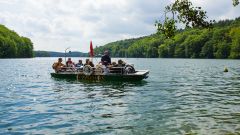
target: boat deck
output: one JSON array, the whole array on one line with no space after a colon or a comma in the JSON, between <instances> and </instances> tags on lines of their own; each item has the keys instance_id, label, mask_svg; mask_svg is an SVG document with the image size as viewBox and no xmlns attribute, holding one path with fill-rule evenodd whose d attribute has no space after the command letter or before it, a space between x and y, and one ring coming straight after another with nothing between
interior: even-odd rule
<instances>
[{"instance_id":1,"label":"boat deck","mask_svg":"<svg viewBox=\"0 0 240 135\"><path fill-rule=\"evenodd\" d=\"M55 73L51 73L51 76L55 78L75 79L80 80L95 80L100 81L105 80L112 81L116 80L117 81L123 80L121 81L137 81L148 78L149 71L147 70L136 70L136 72L134 73L125 74L119 73L114 73L100 74L96 74L94 73L90 75L86 75L82 72L72 71L67 71Z\"/></svg>"}]
</instances>

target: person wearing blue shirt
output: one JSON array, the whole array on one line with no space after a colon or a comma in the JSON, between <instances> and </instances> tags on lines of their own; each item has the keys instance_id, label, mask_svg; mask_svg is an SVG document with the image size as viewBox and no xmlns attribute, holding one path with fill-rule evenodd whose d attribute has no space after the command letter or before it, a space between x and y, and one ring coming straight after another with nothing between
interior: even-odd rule
<instances>
[{"instance_id":1,"label":"person wearing blue shirt","mask_svg":"<svg viewBox=\"0 0 240 135\"><path fill-rule=\"evenodd\" d=\"M82 60L78 60L80 61L75 65L77 69L77 70L81 70L82 69L84 65L83 66Z\"/></svg>"},{"instance_id":2,"label":"person wearing blue shirt","mask_svg":"<svg viewBox=\"0 0 240 135\"><path fill-rule=\"evenodd\" d=\"M77 64L76 63L76 67L80 67L83 66L82 60L79 60Z\"/></svg>"}]
</instances>

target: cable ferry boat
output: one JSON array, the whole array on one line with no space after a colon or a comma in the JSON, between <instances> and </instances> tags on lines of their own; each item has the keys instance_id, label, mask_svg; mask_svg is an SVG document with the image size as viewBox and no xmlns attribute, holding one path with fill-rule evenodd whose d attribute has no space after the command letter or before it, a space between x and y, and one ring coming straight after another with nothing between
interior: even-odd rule
<instances>
[{"instance_id":1,"label":"cable ferry boat","mask_svg":"<svg viewBox=\"0 0 240 135\"><path fill-rule=\"evenodd\" d=\"M63 67L59 70L53 73L51 73L51 76L55 78L72 79L80 80L93 81L139 81L148 78L149 71L147 70L135 70L133 66L131 65L127 65L123 67L115 67L111 66L107 67L100 65L95 66L97 67L91 67L90 65L86 65L84 66L79 68Z\"/></svg>"},{"instance_id":2,"label":"cable ferry boat","mask_svg":"<svg viewBox=\"0 0 240 135\"><path fill-rule=\"evenodd\" d=\"M59 61L54 63L52 67L56 71L53 73L51 73L51 76L55 78L75 79L78 80L99 81L139 81L148 78L149 71L147 70L135 70L134 66L132 65L127 64L120 59L117 64L116 62L111 62L111 58L109 56L109 52L106 50L103 55L99 64L95 66L94 65L89 59L86 59L86 62L83 66L82 60L78 60L80 62L75 65L71 60L69 57L67 62L66 59L66 51L68 48L66 49L65 50L65 59L66 65L62 64L62 58L57 59ZM90 50L89 54L92 59L94 55L93 51L92 40L90 43Z\"/></svg>"}]
</instances>

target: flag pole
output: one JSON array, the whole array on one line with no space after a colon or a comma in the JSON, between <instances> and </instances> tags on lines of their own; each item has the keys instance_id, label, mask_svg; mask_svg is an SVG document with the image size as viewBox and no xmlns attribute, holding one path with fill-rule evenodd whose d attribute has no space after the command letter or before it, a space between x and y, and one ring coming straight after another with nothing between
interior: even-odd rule
<instances>
[{"instance_id":1,"label":"flag pole","mask_svg":"<svg viewBox=\"0 0 240 135\"><path fill-rule=\"evenodd\" d=\"M93 58L94 54L93 49L92 41L90 41L90 57L92 62L93 62Z\"/></svg>"}]
</instances>

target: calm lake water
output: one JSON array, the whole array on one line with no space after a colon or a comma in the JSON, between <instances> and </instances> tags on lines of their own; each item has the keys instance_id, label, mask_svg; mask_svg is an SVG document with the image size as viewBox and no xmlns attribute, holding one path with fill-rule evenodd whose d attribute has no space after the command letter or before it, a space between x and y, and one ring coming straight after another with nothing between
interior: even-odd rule
<instances>
[{"instance_id":1,"label":"calm lake water","mask_svg":"<svg viewBox=\"0 0 240 135\"><path fill-rule=\"evenodd\" d=\"M31 59L0 59L0 134L102 134L144 134L184 134L188 133L207 134L219 134L236 133L240 132L240 60L212 60L190 59L123 59L129 63L133 63L137 69L149 69L150 73L149 78L143 81L135 83L121 82L112 82L92 83L62 80L51 78L50 73L52 70L51 65L58 58L35 58ZM228 74L223 72L225 65L229 70ZM74 58L75 62L78 59Z\"/></svg>"}]
</instances>

